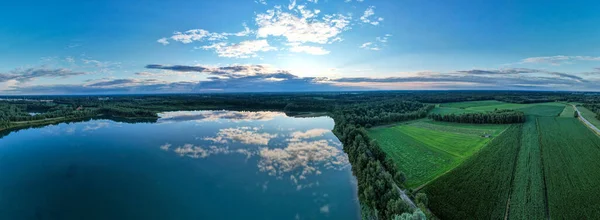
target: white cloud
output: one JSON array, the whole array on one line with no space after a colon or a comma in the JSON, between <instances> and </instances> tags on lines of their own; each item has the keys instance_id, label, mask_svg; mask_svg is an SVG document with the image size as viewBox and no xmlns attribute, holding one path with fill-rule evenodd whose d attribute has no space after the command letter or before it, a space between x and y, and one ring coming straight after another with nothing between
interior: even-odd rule
<instances>
[{"instance_id":1,"label":"white cloud","mask_svg":"<svg viewBox=\"0 0 600 220\"><path fill-rule=\"evenodd\" d=\"M291 10L296 6L296 0L290 0L290 5L289 3L288 9Z\"/></svg>"},{"instance_id":2,"label":"white cloud","mask_svg":"<svg viewBox=\"0 0 600 220\"><path fill-rule=\"evenodd\" d=\"M209 121L228 120L232 122L259 121L268 121L272 120L276 117L281 117L286 115L280 112L273 112L261 111L255 112L233 111L176 111L174 112L169 112L159 113L159 122L178 121L193 121L200 122Z\"/></svg>"},{"instance_id":3,"label":"white cloud","mask_svg":"<svg viewBox=\"0 0 600 220\"><path fill-rule=\"evenodd\" d=\"M168 38L162 38L158 40L157 41L157 42L164 45L168 45L169 43L167 39Z\"/></svg>"},{"instance_id":4,"label":"white cloud","mask_svg":"<svg viewBox=\"0 0 600 220\"><path fill-rule=\"evenodd\" d=\"M227 39L227 37L223 35L218 33L214 33L207 31L203 29L193 29L183 32L176 32L170 37L172 40L180 42L186 44L191 43L195 41L199 41L210 40L208 41L222 40Z\"/></svg>"},{"instance_id":5,"label":"white cloud","mask_svg":"<svg viewBox=\"0 0 600 220\"><path fill-rule=\"evenodd\" d=\"M384 20L382 17L379 17L375 19L371 20L371 18L375 13L374 9L376 8L373 6L369 6L365 11L363 14L364 15L360 17L360 20L365 23L368 23L374 25L379 25L380 22Z\"/></svg>"},{"instance_id":6,"label":"white cloud","mask_svg":"<svg viewBox=\"0 0 600 220\"><path fill-rule=\"evenodd\" d=\"M240 142L244 144L261 145L267 145L271 139L277 137L277 134L261 133L257 132L256 129L245 127L240 127L236 128L232 128L220 129L216 137L208 137L203 140L208 140L217 143L228 143L229 141L233 141Z\"/></svg>"},{"instance_id":7,"label":"white cloud","mask_svg":"<svg viewBox=\"0 0 600 220\"><path fill-rule=\"evenodd\" d=\"M301 15L299 16L286 12L282 12L280 8L276 8L256 16L256 21L258 28L257 37L264 38L271 36L281 36L286 38L290 43L304 43L308 42L315 43L324 44L337 37L345 30L347 29L350 22L350 18L340 14L326 15L320 19L316 18L320 11L318 10L308 10L302 5L296 7Z\"/></svg>"},{"instance_id":8,"label":"white cloud","mask_svg":"<svg viewBox=\"0 0 600 220\"><path fill-rule=\"evenodd\" d=\"M299 53L305 53L315 55L325 55L330 53L330 51L326 50L325 49L321 47L311 46L304 46L296 44L294 44L290 47L290 51L292 52Z\"/></svg>"},{"instance_id":9,"label":"white cloud","mask_svg":"<svg viewBox=\"0 0 600 220\"><path fill-rule=\"evenodd\" d=\"M267 5L267 4L266 0L256 0L255 2L260 4Z\"/></svg>"},{"instance_id":10,"label":"white cloud","mask_svg":"<svg viewBox=\"0 0 600 220\"><path fill-rule=\"evenodd\" d=\"M373 42L367 42L363 44L359 47L363 49L364 49L377 51L381 49L380 48L376 46Z\"/></svg>"},{"instance_id":11,"label":"white cloud","mask_svg":"<svg viewBox=\"0 0 600 220\"><path fill-rule=\"evenodd\" d=\"M289 141L301 141L301 140L313 138L322 136L327 133L331 131L330 130L324 129L311 129L304 132L299 131L293 132L290 136Z\"/></svg>"},{"instance_id":12,"label":"white cloud","mask_svg":"<svg viewBox=\"0 0 600 220\"><path fill-rule=\"evenodd\" d=\"M224 42L216 43L206 46L199 47L202 49L207 50L214 50L220 57L237 58L248 58L257 56L256 52L265 52L267 51L278 50L274 47L270 46L266 40L250 40L248 41L244 41L237 44L229 44Z\"/></svg>"}]
</instances>

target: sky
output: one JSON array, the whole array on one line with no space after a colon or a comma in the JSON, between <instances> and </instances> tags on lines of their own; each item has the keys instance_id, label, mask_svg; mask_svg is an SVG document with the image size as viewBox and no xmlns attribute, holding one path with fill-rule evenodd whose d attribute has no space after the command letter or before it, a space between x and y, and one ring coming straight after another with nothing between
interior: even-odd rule
<instances>
[{"instance_id":1,"label":"sky","mask_svg":"<svg viewBox=\"0 0 600 220\"><path fill-rule=\"evenodd\" d=\"M0 94L96 94L246 92L343 91L352 90L533 90L568 91L600 91L600 4L593 1L538 1L350 0L270 0L136 1L39 1L0 1Z\"/></svg>"}]
</instances>

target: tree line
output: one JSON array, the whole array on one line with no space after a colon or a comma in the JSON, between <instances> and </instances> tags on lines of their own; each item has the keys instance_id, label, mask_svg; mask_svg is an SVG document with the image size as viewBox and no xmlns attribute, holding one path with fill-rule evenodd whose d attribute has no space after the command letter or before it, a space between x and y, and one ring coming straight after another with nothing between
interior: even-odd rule
<instances>
[{"instance_id":1,"label":"tree line","mask_svg":"<svg viewBox=\"0 0 600 220\"><path fill-rule=\"evenodd\" d=\"M438 121L451 122L460 123L483 124L505 124L520 123L524 123L526 118L524 113L519 111L511 110L496 110L492 112L478 113L447 114L446 115L436 114L430 114L428 118Z\"/></svg>"}]
</instances>

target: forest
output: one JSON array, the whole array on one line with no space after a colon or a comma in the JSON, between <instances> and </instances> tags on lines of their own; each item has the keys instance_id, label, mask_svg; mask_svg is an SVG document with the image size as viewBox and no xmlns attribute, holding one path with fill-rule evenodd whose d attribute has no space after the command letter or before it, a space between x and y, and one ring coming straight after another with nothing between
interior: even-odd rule
<instances>
[{"instance_id":1,"label":"forest","mask_svg":"<svg viewBox=\"0 0 600 220\"><path fill-rule=\"evenodd\" d=\"M479 113L448 114L444 115L438 114L431 114L427 117L436 121L452 122L459 123L482 124L500 124L525 123L525 114L520 111L507 109L503 110L496 110L491 112Z\"/></svg>"}]
</instances>

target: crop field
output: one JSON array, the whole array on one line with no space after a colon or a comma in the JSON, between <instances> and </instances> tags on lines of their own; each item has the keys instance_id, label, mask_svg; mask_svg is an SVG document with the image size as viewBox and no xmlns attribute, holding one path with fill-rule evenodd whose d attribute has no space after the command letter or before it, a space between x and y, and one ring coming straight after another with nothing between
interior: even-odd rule
<instances>
[{"instance_id":1,"label":"crop field","mask_svg":"<svg viewBox=\"0 0 600 220\"><path fill-rule=\"evenodd\" d=\"M583 116L587 120L595 126L599 128L600 128L600 120L599 120L596 118L595 117L596 114L588 109L582 106L577 106L577 107Z\"/></svg>"},{"instance_id":2,"label":"crop field","mask_svg":"<svg viewBox=\"0 0 600 220\"><path fill-rule=\"evenodd\" d=\"M600 209L597 208L600 203L600 191L597 186L600 186L600 163L597 162L600 157L600 139L579 121L574 118L538 118L538 128L540 131L543 160L545 170L547 189L549 210L551 218L560 219L593 219L600 216Z\"/></svg>"},{"instance_id":3,"label":"crop field","mask_svg":"<svg viewBox=\"0 0 600 220\"><path fill-rule=\"evenodd\" d=\"M468 110L464 109L447 107L436 107L430 112L433 113L442 115L451 114L460 114L465 113L480 112L478 111Z\"/></svg>"},{"instance_id":4,"label":"crop field","mask_svg":"<svg viewBox=\"0 0 600 220\"><path fill-rule=\"evenodd\" d=\"M504 102L493 100L485 100L483 101L471 101L463 102L445 103L440 105L440 107L458 108L462 108L464 109L474 107L486 106L493 105L505 104Z\"/></svg>"},{"instance_id":5,"label":"crop field","mask_svg":"<svg viewBox=\"0 0 600 220\"><path fill-rule=\"evenodd\" d=\"M424 187L423 191L426 192L430 200L430 210L442 219L503 219L505 215L513 176L521 142L522 125L512 125L499 136L495 138L484 148L475 155L445 175L443 175Z\"/></svg>"},{"instance_id":6,"label":"crop field","mask_svg":"<svg viewBox=\"0 0 600 220\"><path fill-rule=\"evenodd\" d=\"M545 116L552 117L560 115L565 108L565 104L556 102L546 103L524 104L507 103L493 100L489 100L487 101L475 101L451 103L445 103L440 105L432 110L432 113L441 114L455 114L479 112L485 112L497 110L512 109L522 111L527 115Z\"/></svg>"},{"instance_id":7,"label":"crop field","mask_svg":"<svg viewBox=\"0 0 600 220\"><path fill-rule=\"evenodd\" d=\"M385 127L370 129L369 136L377 140L380 145L385 152L390 155L400 170L406 173L407 177L407 186L411 188L417 187L432 180L457 166L488 143L492 138L481 137L487 133L493 137L499 135L502 131L506 129L507 125L476 125L448 123L419 120L412 123L404 124L393 127Z\"/></svg>"},{"instance_id":8,"label":"crop field","mask_svg":"<svg viewBox=\"0 0 600 220\"><path fill-rule=\"evenodd\" d=\"M566 118L572 117L570 118L574 117L574 112L575 112L574 108L570 105L566 105L564 109L560 115L560 117L568 117Z\"/></svg>"},{"instance_id":9,"label":"crop field","mask_svg":"<svg viewBox=\"0 0 600 220\"><path fill-rule=\"evenodd\" d=\"M529 115L525 124L524 122L521 139L521 148L519 151L510 200L510 215L511 219L546 219L546 204L543 167L541 155L541 151L537 127L537 118Z\"/></svg>"}]
</instances>

